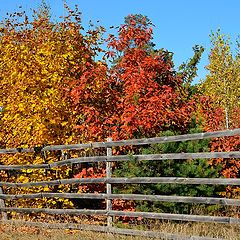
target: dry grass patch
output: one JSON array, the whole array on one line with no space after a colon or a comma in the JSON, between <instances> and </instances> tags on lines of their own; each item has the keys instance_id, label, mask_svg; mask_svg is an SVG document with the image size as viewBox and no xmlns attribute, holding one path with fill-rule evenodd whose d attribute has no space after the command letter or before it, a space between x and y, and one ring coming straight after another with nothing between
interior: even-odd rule
<instances>
[{"instance_id":1,"label":"dry grass patch","mask_svg":"<svg viewBox=\"0 0 240 240\"><path fill-rule=\"evenodd\" d=\"M30 227L22 225L0 224L0 239L3 240L49 240L47 239L56 240L88 240L92 239L123 240L144 240L151 239L141 236L136 236L138 237L113 234L100 233L91 231L67 230L45 229L37 227ZM148 222L145 227L141 226L135 226L134 229L146 229L146 227L151 230L158 231L166 233L171 233L188 236L205 236L230 240L240 240L240 226L234 225L229 225L208 223L184 223L180 224L167 222L164 223L160 222Z\"/></svg>"},{"instance_id":2,"label":"dry grass patch","mask_svg":"<svg viewBox=\"0 0 240 240\"><path fill-rule=\"evenodd\" d=\"M102 240L100 239L117 240L146 240L149 238L141 237L137 237L120 235L108 234L101 233L88 231L70 230L61 230L45 229L41 229L33 227L29 227L23 226L15 227L7 225L1 225L0 230L0 239L3 240L51 240L90 240L97 239Z\"/></svg>"}]
</instances>

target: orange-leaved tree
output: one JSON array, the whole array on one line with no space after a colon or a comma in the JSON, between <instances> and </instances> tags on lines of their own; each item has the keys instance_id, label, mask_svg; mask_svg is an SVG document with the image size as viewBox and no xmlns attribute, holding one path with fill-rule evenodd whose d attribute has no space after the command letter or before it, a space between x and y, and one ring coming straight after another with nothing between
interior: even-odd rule
<instances>
[{"instance_id":1,"label":"orange-leaved tree","mask_svg":"<svg viewBox=\"0 0 240 240\"><path fill-rule=\"evenodd\" d=\"M78 117L78 122L76 127L79 128L79 136L84 135L85 139L90 140L104 140L108 137L115 139L123 139L137 137L146 137L155 136L160 132L167 129L180 129L184 132L191 118L191 114L194 108L194 103L186 99L181 79L174 70L171 54L163 50L156 50L151 46L152 32L151 22L145 17L141 15L131 15L126 17L125 24L120 26L117 36L110 35L108 39L108 50L107 55L113 64L109 67L100 61L91 65L91 71L87 70L78 80L74 80L71 94Z\"/></svg>"},{"instance_id":2,"label":"orange-leaved tree","mask_svg":"<svg viewBox=\"0 0 240 240\"><path fill-rule=\"evenodd\" d=\"M202 123L202 128L207 132L223 130L225 129L226 120L225 116L225 108L217 107L214 101L215 99L211 97L203 95L199 97L199 104L198 113ZM209 161L211 165L216 166L221 166L219 174L227 178L238 178L240 175L240 164L238 159L226 159L218 158L216 159L212 159ZM240 136L235 136L231 137L225 137L212 139L210 143L210 151L216 152L220 152L239 151L240 145ZM221 193L221 195L232 197L239 197L240 191L240 187L235 187L227 186L226 191ZM239 128L240 126L239 110L237 108L232 114L232 128Z\"/></svg>"},{"instance_id":3,"label":"orange-leaved tree","mask_svg":"<svg viewBox=\"0 0 240 240\"><path fill-rule=\"evenodd\" d=\"M188 100L181 77L174 70L171 54L163 50L155 50L151 42L152 38L152 24L147 18L141 15L130 15L125 20L125 24L120 26L117 36L110 35L108 39L108 50L107 52L108 60L113 63L111 67L101 62L92 64L90 72L88 71L72 84L71 94L78 117L79 121L76 127L80 130L78 133L81 139L82 136L89 141L98 140L104 140L108 137L115 139L140 138L143 137L154 137L162 131L169 129L185 132L191 120L192 113L195 108L194 101ZM105 176L104 168L100 171L94 168L88 167L74 177L86 177ZM129 210L134 210L134 206L121 202L122 207ZM79 191L91 191L92 189L88 186L81 186ZM126 153L128 149L123 148L117 153ZM103 184L101 191L105 192L105 187Z\"/></svg>"},{"instance_id":4,"label":"orange-leaved tree","mask_svg":"<svg viewBox=\"0 0 240 240\"><path fill-rule=\"evenodd\" d=\"M147 17L140 15L131 15L125 18L125 24L119 27L118 37L110 36L108 45L110 49L109 55L113 57L115 63L111 70L110 78L115 83L118 95L116 99L115 108L115 114L106 121L111 124L110 135L119 139L146 137L152 137L167 129L177 129L184 132L191 118L191 114L194 108L193 102L186 100L182 84L182 80L173 69L174 65L172 59L172 55L167 51L161 49L155 50L151 41L153 36L152 29L152 24Z\"/></svg>"}]
</instances>

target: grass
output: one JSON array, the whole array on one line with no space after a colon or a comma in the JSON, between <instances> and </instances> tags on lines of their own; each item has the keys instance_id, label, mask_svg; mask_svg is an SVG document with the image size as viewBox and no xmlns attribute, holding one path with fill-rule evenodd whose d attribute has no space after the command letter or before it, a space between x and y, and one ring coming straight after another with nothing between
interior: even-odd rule
<instances>
[{"instance_id":1,"label":"grass","mask_svg":"<svg viewBox=\"0 0 240 240\"><path fill-rule=\"evenodd\" d=\"M88 231L68 230L63 230L43 229L36 227L29 227L22 225L8 225L0 224L0 239L3 240L49 240L47 239L56 240L88 240L92 239L115 240L144 240L151 239L146 237L138 236L140 237L129 236L110 234L100 233ZM195 236L206 236L225 239L230 240L240 240L240 226L232 225L216 224L208 223L210 224L202 223L188 223L180 224L167 222L163 223L159 222L155 224L151 223L151 229L157 231L168 233L177 233L182 235Z\"/></svg>"},{"instance_id":2,"label":"grass","mask_svg":"<svg viewBox=\"0 0 240 240\"><path fill-rule=\"evenodd\" d=\"M0 229L0 239L3 240L43 240L84 240L102 239L115 240L143 240L148 238L138 237L134 237L121 235L117 236L118 235L100 233L88 231L65 230L51 230L41 229L30 227L15 227L4 225L2 225Z\"/></svg>"}]
</instances>

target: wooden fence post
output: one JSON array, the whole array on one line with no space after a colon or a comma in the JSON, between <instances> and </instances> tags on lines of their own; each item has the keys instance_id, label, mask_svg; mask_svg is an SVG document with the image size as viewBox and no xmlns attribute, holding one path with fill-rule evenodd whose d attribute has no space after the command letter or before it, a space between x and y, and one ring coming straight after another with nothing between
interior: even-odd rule
<instances>
[{"instance_id":1,"label":"wooden fence post","mask_svg":"<svg viewBox=\"0 0 240 240\"><path fill-rule=\"evenodd\" d=\"M2 217L2 221L7 220L7 213L5 212L1 212ZM5 208L5 204L4 199L0 199L0 206L1 208ZM3 191L1 186L0 189L0 194L3 194Z\"/></svg>"},{"instance_id":2,"label":"wooden fence post","mask_svg":"<svg viewBox=\"0 0 240 240\"><path fill-rule=\"evenodd\" d=\"M111 178L112 174L112 162L107 162L106 165L106 176L107 178ZM107 211L111 211L112 209L112 200L107 198L106 201L106 209ZM107 219L107 225L108 227L112 227L113 218L112 216L108 216ZM107 190L106 188L107 195L111 194L112 192L111 184L109 183L107 183L106 186ZM112 148L107 148L107 156L112 156ZM107 138L107 142L111 142L112 140L111 138Z\"/></svg>"}]
</instances>

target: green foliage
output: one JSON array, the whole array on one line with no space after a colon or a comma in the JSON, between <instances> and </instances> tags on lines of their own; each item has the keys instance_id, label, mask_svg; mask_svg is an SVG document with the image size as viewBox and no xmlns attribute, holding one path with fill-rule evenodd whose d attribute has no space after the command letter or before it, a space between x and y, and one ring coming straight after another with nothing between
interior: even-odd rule
<instances>
[{"instance_id":1,"label":"green foliage","mask_svg":"<svg viewBox=\"0 0 240 240\"><path fill-rule=\"evenodd\" d=\"M172 177L205 178L218 177L218 168L210 166L207 159L175 160L149 161L136 161L132 156L130 162L125 162L114 172L116 176L133 177ZM220 188L215 186L198 185L164 184L135 184L133 185L127 185L120 190L116 188L115 191L120 192L141 194L160 195L197 196L195 197L206 196L216 196L220 190ZM209 151L208 144L209 146L209 140L194 140L196 141L177 142L173 143L155 144L150 147L142 149L142 154L176 153L187 152L191 153L196 152L205 152ZM137 202L137 208L142 211L150 211L184 213L190 213L192 209L190 204L178 203L156 202L152 203L144 201L146 202ZM201 130L194 120L187 133L196 133L201 132ZM161 134L161 136L171 136L179 134L180 132L166 131ZM205 208L207 206L201 205Z\"/></svg>"},{"instance_id":2,"label":"green foliage","mask_svg":"<svg viewBox=\"0 0 240 240\"><path fill-rule=\"evenodd\" d=\"M199 45L196 45L192 48L194 53L193 57L186 62L181 64L179 67L179 71L182 75L186 84L190 84L192 81L197 75L197 69L198 71L197 64L200 62L202 54L203 54L204 50L204 48L203 47Z\"/></svg>"},{"instance_id":3,"label":"green foliage","mask_svg":"<svg viewBox=\"0 0 240 240\"><path fill-rule=\"evenodd\" d=\"M197 66L199 63L201 59L204 49L203 47L199 45L195 45L192 49L193 49L194 54L192 58L191 58L187 61L181 64L178 69L178 74L182 77L183 81L183 87L188 91L190 96L196 93L196 87L191 85L195 77L197 77L197 72L198 68Z\"/></svg>"}]
</instances>

